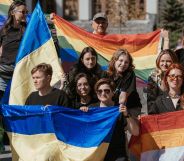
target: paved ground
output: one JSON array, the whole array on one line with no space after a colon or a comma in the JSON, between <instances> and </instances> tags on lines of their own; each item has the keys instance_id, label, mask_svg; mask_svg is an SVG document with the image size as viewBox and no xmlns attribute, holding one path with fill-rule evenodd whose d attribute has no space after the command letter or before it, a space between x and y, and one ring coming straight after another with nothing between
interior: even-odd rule
<instances>
[{"instance_id":1,"label":"paved ground","mask_svg":"<svg viewBox=\"0 0 184 161\"><path fill-rule=\"evenodd\" d=\"M11 161L12 160L11 157L12 156L10 150L10 146L5 146L5 151L1 154L0 155L0 161Z\"/></svg>"}]
</instances>

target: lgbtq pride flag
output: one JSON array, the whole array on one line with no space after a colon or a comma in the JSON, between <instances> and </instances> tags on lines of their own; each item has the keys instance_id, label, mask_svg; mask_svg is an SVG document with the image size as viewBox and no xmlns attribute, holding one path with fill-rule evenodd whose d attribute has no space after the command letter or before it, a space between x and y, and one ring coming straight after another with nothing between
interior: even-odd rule
<instances>
[{"instance_id":1,"label":"lgbtq pride flag","mask_svg":"<svg viewBox=\"0 0 184 161\"><path fill-rule=\"evenodd\" d=\"M29 22L20 45L18 54L16 60L16 64L12 80L10 95L9 104L20 105L24 105L26 99L31 92L34 91L34 87L33 82L31 76L31 72L32 68L39 64L44 62L52 65L53 71L52 81L51 83L52 85L59 81L62 73L62 69L59 60L55 47L55 46L45 19L45 17L42 11L39 3L38 3L31 16L31 18Z\"/></svg>"},{"instance_id":2,"label":"lgbtq pride flag","mask_svg":"<svg viewBox=\"0 0 184 161\"><path fill-rule=\"evenodd\" d=\"M54 23L56 27L60 48L60 54L63 64L67 66L65 69L66 71L68 69L68 65L70 65L74 62L76 62L80 54L84 47L90 46L96 49L98 56L98 61L100 65L104 67L108 65L108 61L111 59L112 55L116 49L121 48L125 48L130 52L134 59L134 63L136 67L136 74L140 79L146 80L149 74L150 70L155 67L155 61L157 54L159 50L160 36L160 29L153 32L144 34L135 34L131 35L121 34L109 34L102 36L96 35L88 32L76 26L60 17L56 15L54 17Z\"/></svg>"},{"instance_id":3,"label":"lgbtq pride flag","mask_svg":"<svg viewBox=\"0 0 184 161\"><path fill-rule=\"evenodd\" d=\"M19 158L22 161L91 161L102 161L106 153L112 134L114 126L119 115L118 107L96 108L91 108L88 112L84 112L79 110L61 107L59 106L18 106L2 105L2 111L4 118L5 127L11 142L13 149L13 161L18 161Z\"/></svg>"},{"instance_id":4,"label":"lgbtq pride flag","mask_svg":"<svg viewBox=\"0 0 184 161\"><path fill-rule=\"evenodd\" d=\"M140 135L139 137L134 137L131 139L130 146L131 151L142 161L183 161L184 159L184 119L183 114L184 116L184 110L181 111L173 112L157 115L153 115L142 117L140 126L141 130Z\"/></svg>"},{"instance_id":5,"label":"lgbtq pride flag","mask_svg":"<svg viewBox=\"0 0 184 161\"><path fill-rule=\"evenodd\" d=\"M11 0L0 0L0 29L2 27L6 19L7 19L7 15L9 7L13 1Z\"/></svg>"}]
</instances>

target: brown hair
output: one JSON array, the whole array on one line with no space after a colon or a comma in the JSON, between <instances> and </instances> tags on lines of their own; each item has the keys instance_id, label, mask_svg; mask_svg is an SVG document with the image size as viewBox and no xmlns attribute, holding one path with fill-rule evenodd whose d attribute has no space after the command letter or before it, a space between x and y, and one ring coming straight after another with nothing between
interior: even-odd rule
<instances>
[{"instance_id":1,"label":"brown hair","mask_svg":"<svg viewBox=\"0 0 184 161\"><path fill-rule=\"evenodd\" d=\"M166 50L162 50L158 56L156 60L156 66L159 70L160 69L159 65L161 57L166 54L167 54L171 57L172 63L178 63L178 59L176 55L173 50L169 49L164 49Z\"/></svg>"},{"instance_id":2,"label":"brown hair","mask_svg":"<svg viewBox=\"0 0 184 161\"><path fill-rule=\"evenodd\" d=\"M171 64L169 68L167 70L164 76L164 82L168 90L169 88L167 81L167 78L169 74L172 69L178 69L182 71L182 75L184 76L184 68L181 64L175 63L173 64Z\"/></svg>"},{"instance_id":3,"label":"brown hair","mask_svg":"<svg viewBox=\"0 0 184 161\"><path fill-rule=\"evenodd\" d=\"M111 91L114 91L115 87L115 86L114 82L107 78L103 78L99 80L98 80L94 87L95 92L97 92L97 91L99 87L100 86L104 84L108 84L111 89Z\"/></svg>"},{"instance_id":4,"label":"brown hair","mask_svg":"<svg viewBox=\"0 0 184 161\"><path fill-rule=\"evenodd\" d=\"M8 12L8 17L5 23L3 28L3 32L6 34L7 30L14 24L14 21L12 13L15 8L19 6L24 5L26 8L26 3L22 1L16 0L18 1L14 1L10 6ZM25 29L26 23L24 24L25 23L22 24L21 22L21 33L23 33Z\"/></svg>"},{"instance_id":5,"label":"brown hair","mask_svg":"<svg viewBox=\"0 0 184 161\"><path fill-rule=\"evenodd\" d=\"M133 64L133 59L129 52L125 49L120 48L122 49L117 49L113 55L109 63L109 67L107 73L111 76L115 74L116 72L115 66L115 62L119 59L119 57L123 55L128 56L129 60L129 66L127 70L132 71L135 67Z\"/></svg>"},{"instance_id":6,"label":"brown hair","mask_svg":"<svg viewBox=\"0 0 184 161\"><path fill-rule=\"evenodd\" d=\"M41 63L37 65L31 70L31 74L33 74L38 71L40 71L44 73L46 75L50 75L51 77L53 73L52 66L50 64L42 63Z\"/></svg>"}]
</instances>

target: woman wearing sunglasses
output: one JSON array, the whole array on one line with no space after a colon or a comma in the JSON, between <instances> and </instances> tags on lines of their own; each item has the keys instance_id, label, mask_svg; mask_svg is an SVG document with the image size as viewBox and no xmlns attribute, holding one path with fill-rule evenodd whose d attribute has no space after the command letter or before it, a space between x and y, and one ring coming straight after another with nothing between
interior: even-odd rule
<instances>
[{"instance_id":1,"label":"woman wearing sunglasses","mask_svg":"<svg viewBox=\"0 0 184 161\"><path fill-rule=\"evenodd\" d=\"M14 69L15 61L19 46L20 43L26 27L26 16L28 12L25 3L21 1L15 1L10 5L8 13L8 17L3 27L0 31L0 46L2 50L2 52L0 56L0 99L2 98L6 87L8 82L9 82L12 77Z\"/></svg>"},{"instance_id":2,"label":"woman wearing sunglasses","mask_svg":"<svg viewBox=\"0 0 184 161\"><path fill-rule=\"evenodd\" d=\"M139 128L138 124L134 118L133 118L128 114L126 106L122 105L119 106L119 111L122 113L118 119L114 130L110 144L105 157L104 161L117 161L115 160L124 161L128 161L127 153L126 152L126 144L125 133L125 129L128 129L131 134L134 135L138 135L139 133ZM98 107L103 108L116 105L114 101L113 100L115 85L110 79L106 78L101 78L95 85L95 91L97 95L99 102L96 103L91 105L90 107ZM86 109L81 109L86 112L88 111L88 110L87 106Z\"/></svg>"},{"instance_id":3,"label":"woman wearing sunglasses","mask_svg":"<svg viewBox=\"0 0 184 161\"><path fill-rule=\"evenodd\" d=\"M163 94L166 89L166 87L163 79L165 74L165 73L169 67L172 63L177 63L178 61L176 54L171 50L170 49L166 49L162 51L161 51L156 60L156 69L154 69L148 79L147 92L147 99L148 113L150 113L150 108L157 98L159 96Z\"/></svg>"},{"instance_id":4,"label":"woman wearing sunglasses","mask_svg":"<svg viewBox=\"0 0 184 161\"><path fill-rule=\"evenodd\" d=\"M111 59L109 63L109 67L104 77L111 79L115 84L114 96L114 100L116 104L126 104L128 110L132 115L137 116L140 114L142 106L140 102L140 99L138 93L136 89L136 77L134 71L133 59L129 52L125 49L120 49L116 50Z\"/></svg>"},{"instance_id":5,"label":"woman wearing sunglasses","mask_svg":"<svg viewBox=\"0 0 184 161\"><path fill-rule=\"evenodd\" d=\"M175 111L183 109L180 102L182 101L183 103L183 100L180 100L182 93L184 74L184 69L182 65L178 64L172 64L168 69L165 74L164 79L163 78L166 87L166 91L160 96L158 96L156 100L150 108L149 110L149 114L158 114L162 113Z\"/></svg>"}]
</instances>

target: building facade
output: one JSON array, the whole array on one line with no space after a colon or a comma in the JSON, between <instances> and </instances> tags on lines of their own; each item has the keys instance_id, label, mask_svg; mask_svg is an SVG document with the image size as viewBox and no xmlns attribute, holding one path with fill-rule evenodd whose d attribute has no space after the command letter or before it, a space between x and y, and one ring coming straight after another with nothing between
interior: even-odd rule
<instances>
[{"instance_id":1,"label":"building facade","mask_svg":"<svg viewBox=\"0 0 184 161\"><path fill-rule=\"evenodd\" d=\"M90 31L89 22L92 18L95 13L100 12L104 12L107 14L109 21L109 31L112 33L133 33L148 32L153 30L154 23L156 22L155 19L157 12L157 5L158 7L157 0L51 0L40 0L41 5L44 12L48 14L53 12L67 20L71 21L84 28ZM34 8L38 0L25 0L28 7L29 11L33 11Z\"/></svg>"}]
</instances>

